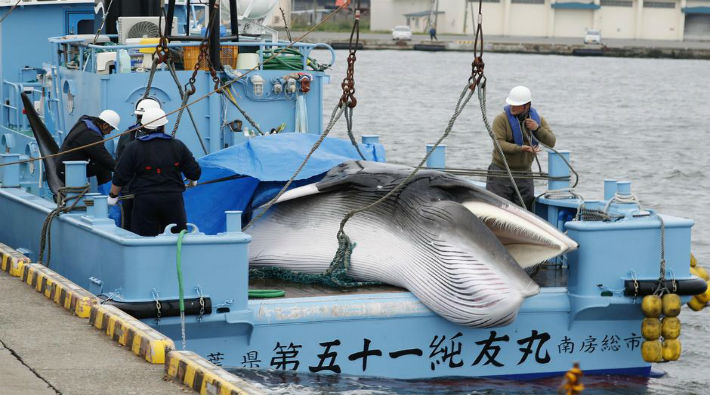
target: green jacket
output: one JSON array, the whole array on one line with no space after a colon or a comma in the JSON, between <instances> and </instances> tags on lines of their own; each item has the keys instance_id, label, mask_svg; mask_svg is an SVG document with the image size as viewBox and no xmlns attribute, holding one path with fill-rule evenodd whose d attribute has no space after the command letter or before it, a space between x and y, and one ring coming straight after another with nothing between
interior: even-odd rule
<instances>
[{"instance_id":1,"label":"green jacket","mask_svg":"<svg viewBox=\"0 0 710 395\"><path fill-rule=\"evenodd\" d=\"M492 126L493 132L505 155L505 158L511 170L522 171L530 171L536 154L522 151L522 147L514 143L512 130L504 111L495 118ZM541 116L540 128L534 134L535 138L547 146L554 147L556 138L545 119ZM495 145L493 148L493 163L501 168L505 168L503 161ZM527 135L523 132L524 145L530 145Z\"/></svg>"}]
</instances>

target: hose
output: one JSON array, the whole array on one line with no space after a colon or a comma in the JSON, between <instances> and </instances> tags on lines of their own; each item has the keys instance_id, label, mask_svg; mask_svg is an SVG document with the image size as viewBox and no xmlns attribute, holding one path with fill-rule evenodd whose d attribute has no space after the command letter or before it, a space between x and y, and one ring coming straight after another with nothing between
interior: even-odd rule
<instances>
[{"instance_id":1,"label":"hose","mask_svg":"<svg viewBox=\"0 0 710 395\"><path fill-rule=\"evenodd\" d=\"M261 289L250 289L248 292L248 298L274 298L281 297L285 295L285 291L281 290Z\"/></svg>"},{"instance_id":2,"label":"hose","mask_svg":"<svg viewBox=\"0 0 710 395\"><path fill-rule=\"evenodd\" d=\"M303 55L298 49L288 48L284 50L264 49L263 52L263 56L266 60L264 61L263 68L265 70L302 70L303 62ZM309 57L306 61L307 66L316 71L323 71L329 68L329 65L321 65L314 59Z\"/></svg>"},{"instance_id":3,"label":"hose","mask_svg":"<svg viewBox=\"0 0 710 395\"><path fill-rule=\"evenodd\" d=\"M184 304L184 292L182 270L181 263L182 259L182 255L181 251L182 247L182 242L187 230L183 229L179 233L177 241L177 255L176 259L177 273L179 289L179 306L181 322L182 347L184 351L186 348L185 320L185 316L184 313L185 309Z\"/></svg>"}]
</instances>

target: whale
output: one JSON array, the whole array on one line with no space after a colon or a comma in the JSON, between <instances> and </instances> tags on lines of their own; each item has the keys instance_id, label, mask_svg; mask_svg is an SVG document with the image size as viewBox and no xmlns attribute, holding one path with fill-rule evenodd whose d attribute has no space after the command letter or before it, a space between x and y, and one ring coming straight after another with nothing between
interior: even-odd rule
<instances>
[{"instance_id":1,"label":"whale","mask_svg":"<svg viewBox=\"0 0 710 395\"><path fill-rule=\"evenodd\" d=\"M524 270L546 260L577 248L577 243L535 215L467 180L440 171L424 169L420 171L400 189L379 204L350 218L343 229L354 245L347 273L354 280L386 283L408 290L433 312L454 323L472 327L491 327L507 325L515 319L525 298L536 295L541 289ZM328 269L338 247L337 234L341 220L350 211L369 205L391 191L412 172L412 168L401 165L362 161L348 161L329 170L319 182L292 189L285 193L246 230L253 237L249 249L249 267L278 267L296 272L318 274Z\"/></svg>"}]
</instances>

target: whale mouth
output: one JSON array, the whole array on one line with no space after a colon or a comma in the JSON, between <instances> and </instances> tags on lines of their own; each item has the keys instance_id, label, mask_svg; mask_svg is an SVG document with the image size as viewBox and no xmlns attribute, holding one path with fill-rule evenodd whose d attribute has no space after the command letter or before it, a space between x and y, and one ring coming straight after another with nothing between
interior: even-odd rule
<instances>
[{"instance_id":1,"label":"whale mouth","mask_svg":"<svg viewBox=\"0 0 710 395\"><path fill-rule=\"evenodd\" d=\"M528 268L549 259L576 249L578 244L555 228L535 215L512 204L506 204L501 206L493 205L483 201L467 201L462 204L484 223L493 233L522 268Z\"/></svg>"}]
</instances>

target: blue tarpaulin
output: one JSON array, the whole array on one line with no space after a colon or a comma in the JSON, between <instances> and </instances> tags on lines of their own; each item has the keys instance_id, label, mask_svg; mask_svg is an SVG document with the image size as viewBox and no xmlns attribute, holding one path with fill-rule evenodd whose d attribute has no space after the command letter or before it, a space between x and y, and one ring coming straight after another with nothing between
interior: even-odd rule
<instances>
[{"instance_id":1,"label":"blue tarpaulin","mask_svg":"<svg viewBox=\"0 0 710 395\"><path fill-rule=\"evenodd\" d=\"M225 231L225 210L243 210L247 220L252 209L264 203L273 197L301 164L319 137L318 135L286 133L282 134L254 137L243 143L208 155L198 160L202 170L201 183L236 175L240 175L245 177L199 186L188 190L184 195L186 209L189 222L197 225L200 230L210 235ZM315 152L297 177L291 187L295 187L318 181L331 168L343 162L360 158L350 141L334 138L326 138ZM384 149L381 144L359 144L360 149L367 160L374 161L385 161Z\"/></svg>"}]
</instances>

